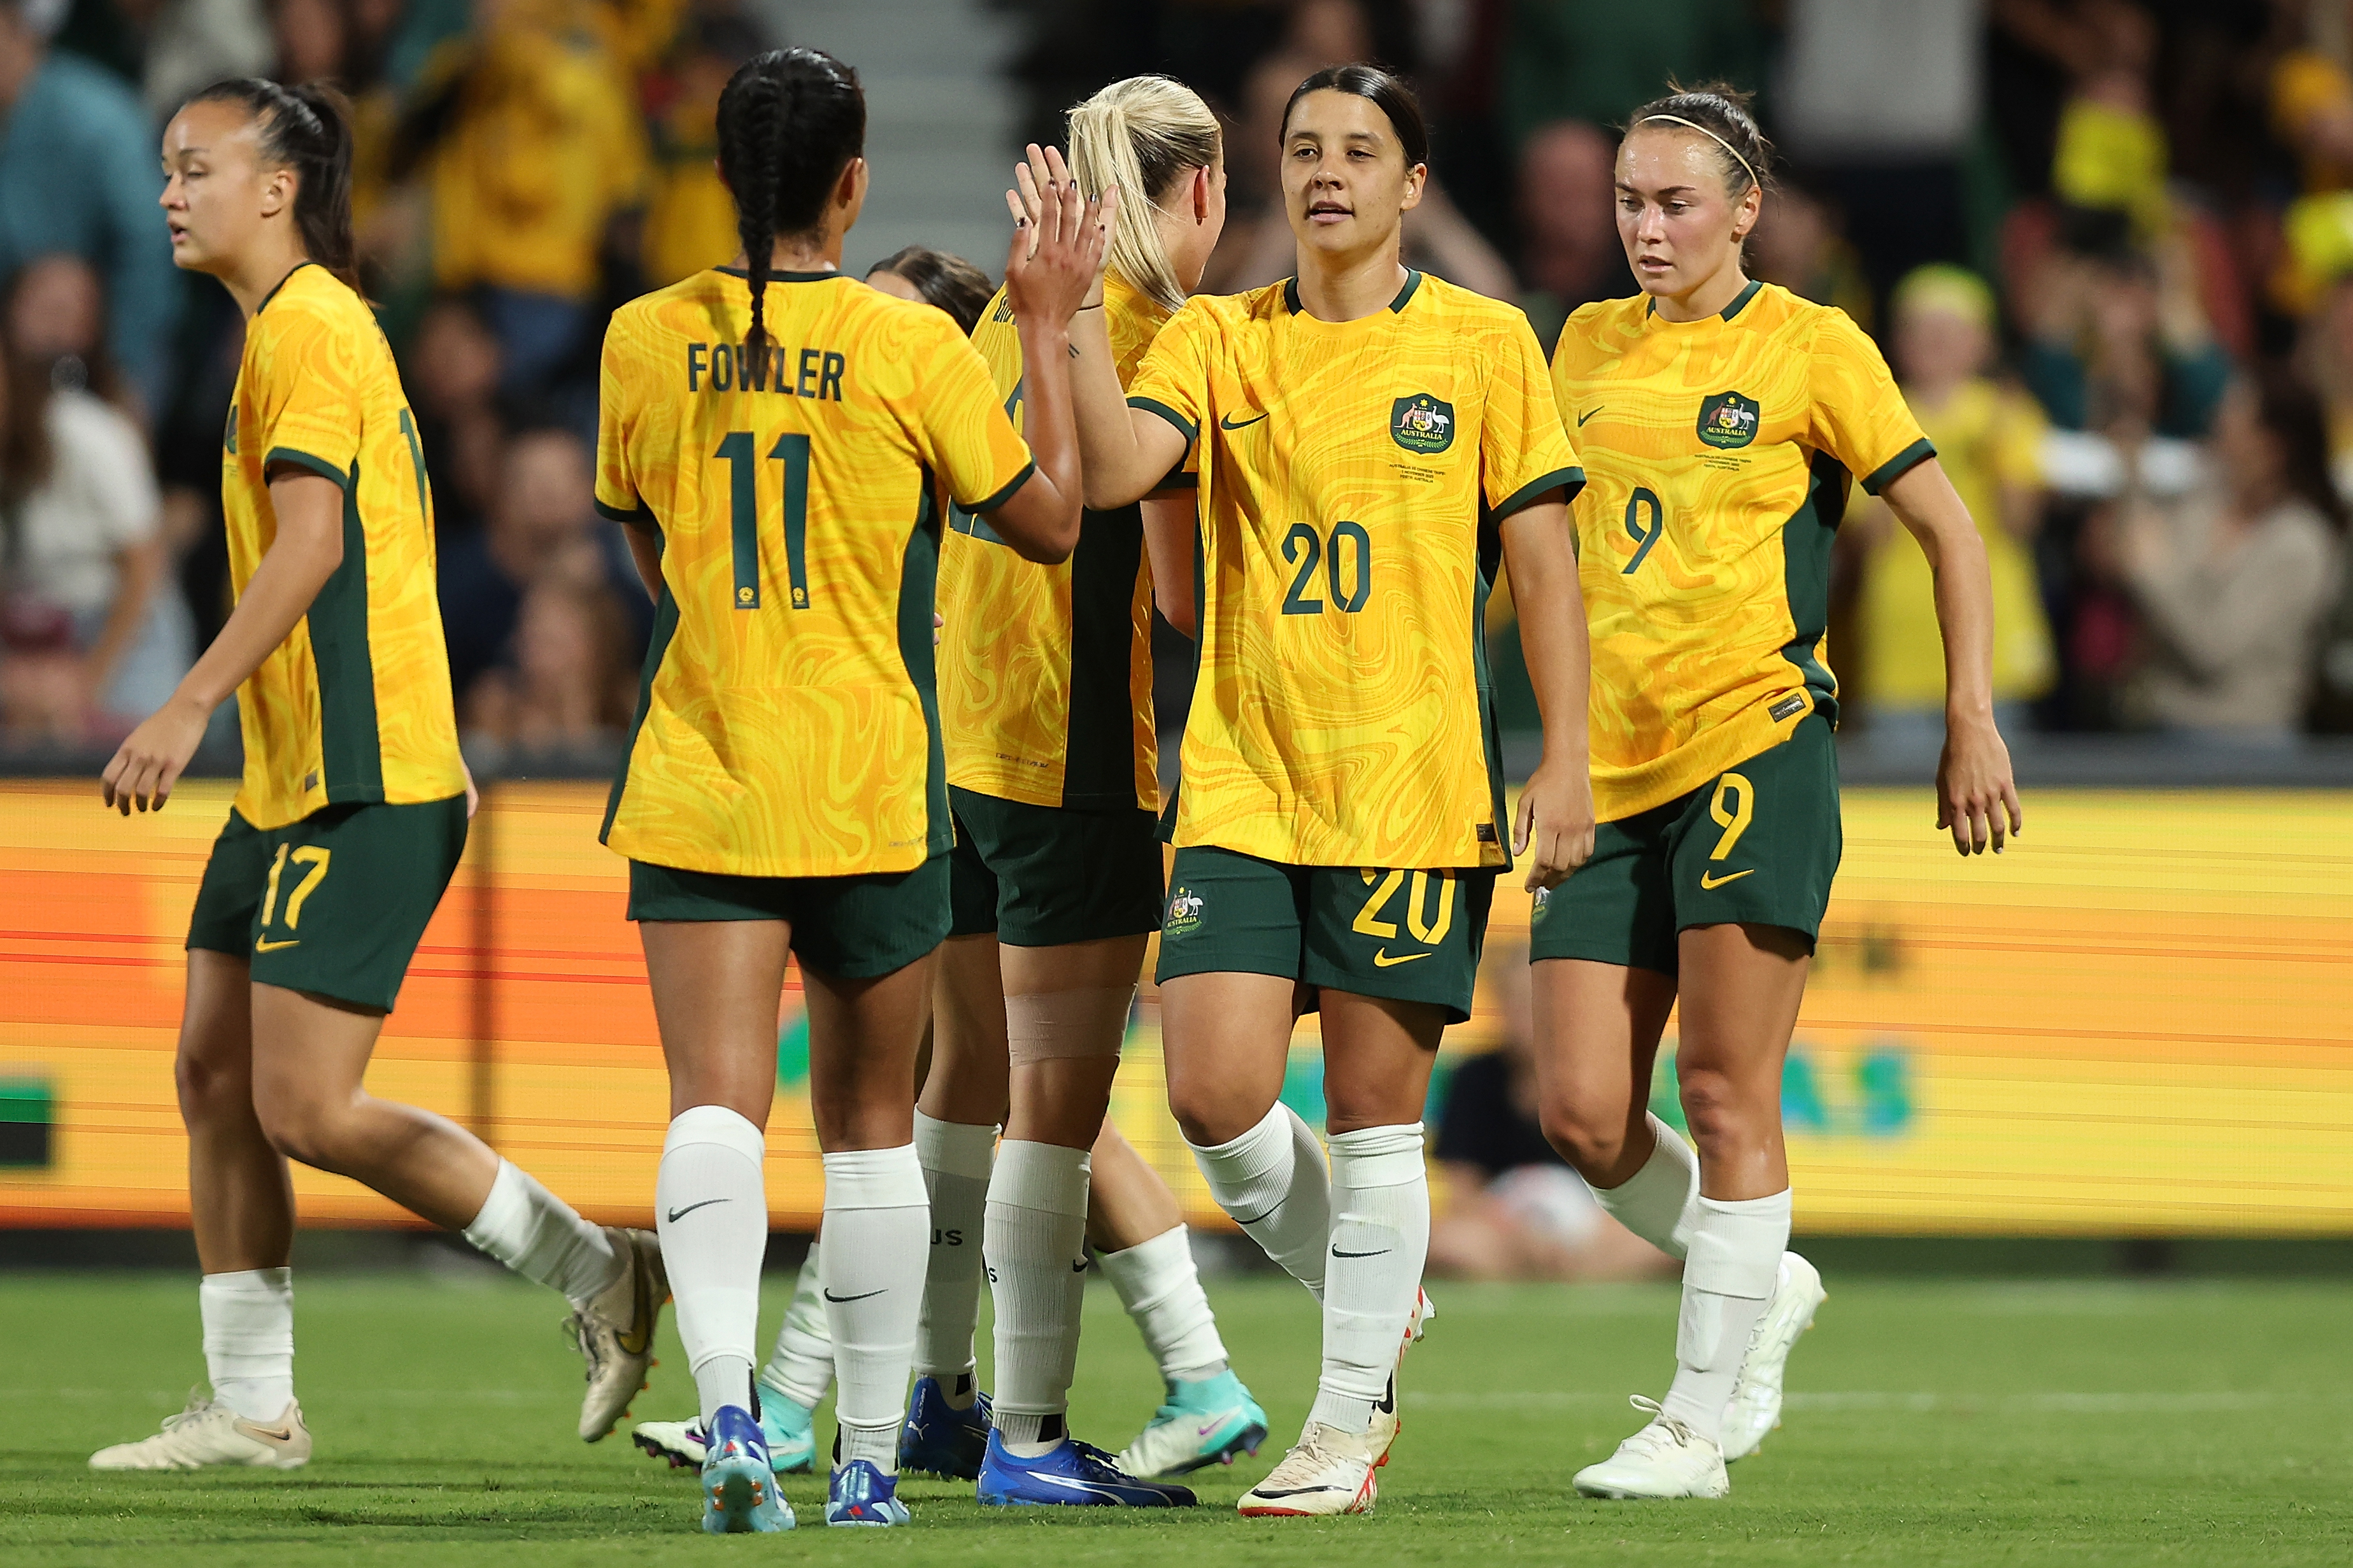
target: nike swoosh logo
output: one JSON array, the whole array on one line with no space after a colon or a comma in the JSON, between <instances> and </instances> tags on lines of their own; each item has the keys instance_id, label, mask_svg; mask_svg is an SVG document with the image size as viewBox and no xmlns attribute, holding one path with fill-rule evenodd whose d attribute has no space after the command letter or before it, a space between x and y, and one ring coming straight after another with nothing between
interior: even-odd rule
<instances>
[{"instance_id":1,"label":"nike swoosh logo","mask_svg":"<svg viewBox=\"0 0 2353 1568\"><path fill-rule=\"evenodd\" d=\"M1358 1252L1343 1251L1335 1247L1331 1251L1331 1257L1337 1258L1362 1258L1385 1255L1392 1249L1378 1249L1371 1251Z\"/></svg>"},{"instance_id":2,"label":"nike swoosh logo","mask_svg":"<svg viewBox=\"0 0 2353 1568\"><path fill-rule=\"evenodd\" d=\"M1263 1488L1254 1489L1250 1495L1265 1499L1278 1499L1309 1495L1318 1493L1341 1491L1341 1488L1319 1485L1305 1488L1271 1490Z\"/></svg>"},{"instance_id":3,"label":"nike swoosh logo","mask_svg":"<svg viewBox=\"0 0 2353 1568\"><path fill-rule=\"evenodd\" d=\"M702 1207L731 1201L723 1197L698 1202L681 1208L676 1208L667 1211L667 1222L675 1224L684 1215Z\"/></svg>"},{"instance_id":4,"label":"nike swoosh logo","mask_svg":"<svg viewBox=\"0 0 2353 1568\"><path fill-rule=\"evenodd\" d=\"M1703 890L1712 890L1753 873L1753 868L1716 878L1704 872L1700 880Z\"/></svg>"},{"instance_id":5,"label":"nike swoosh logo","mask_svg":"<svg viewBox=\"0 0 2353 1568\"><path fill-rule=\"evenodd\" d=\"M1228 431L1238 430L1265 420L1270 415L1265 412L1261 412L1252 417L1237 421L1232 415L1225 416L1220 422L1220 427Z\"/></svg>"},{"instance_id":6,"label":"nike swoosh logo","mask_svg":"<svg viewBox=\"0 0 2353 1568\"><path fill-rule=\"evenodd\" d=\"M822 1297L827 1301L838 1304L844 1304L873 1298L886 1292L886 1288L857 1295L847 1297L838 1296L832 1293L829 1289L821 1290Z\"/></svg>"},{"instance_id":7,"label":"nike swoosh logo","mask_svg":"<svg viewBox=\"0 0 2353 1568\"><path fill-rule=\"evenodd\" d=\"M1073 1273L1082 1273L1086 1271L1089 1266L1088 1261L1082 1258L1073 1262L1072 1267Z\"/></svg>"},{"instance_id":8,"label":"nike swoosh logo","mask_svg":"<svg viewBox=\"0 0 2353 1568\"><path fill-rule=\"evenodd\" d=\"M248 1421L242 1421L238 1424L250 1435L258 1438L281 1443L290 1442L294 1433L290 1428L276 1429L263 1427Z\"/></svg>"},{"instance_id":9,"label":"nike swoosh logo","mask_svg":"<svg viewBox=\"0 0 2353 1568\"><path fill-rule=\"evenodd\" d=\"M1375 966L1383 968L1395 966L1431 956L1430 952L1425 952L1391 956L1387 954L1384 949L1378 949L1374 956Z\"/></svg>"},{"instance_id":10,"label":"nike swoosh logo","mask_svg":"<svg viewBox=\"0 0 2353 1568\"><path fill-rule=\"evenodd\" d=\"M1580 428L1589 420L1603 410L1599 407L1578 416L1577 420L1577 426Z\"/></svg>"},{"instance_id":11,"label":"nike swoosh logo","mask_svg":"<svg viewBox=\"0 0 2353 1568\"><path fill-rule=\"evenodd\" d=\"M265 940L257 941L255 948L256 952L267 952L293 948L300 945L300 939L274 942Z\"/></svg>"}]
</instances>

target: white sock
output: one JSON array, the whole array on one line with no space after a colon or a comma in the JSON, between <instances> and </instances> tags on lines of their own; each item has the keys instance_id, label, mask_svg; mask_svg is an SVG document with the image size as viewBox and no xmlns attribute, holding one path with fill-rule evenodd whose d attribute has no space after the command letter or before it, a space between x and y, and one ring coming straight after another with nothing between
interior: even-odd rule
<instances>
[{"instance_id":1,"label":"white sock","mask_svg":"<svg viewBox=\"0 0 2353 1568\"><path fill-rule=\"evenodd\" d=\"M795 1290L771 1354L758 1377L764 1393L778 1394L812 1410L823 1399L834 1381L834 1357L820 1292L820 1240L813 1240L797 1277Z\"/></svg>"},{"instance_id":2,"label":"white sock","mask_svg":"<svg viewBox=\"0 0 2353 1568\"><path fill-rule=\"evenodd\" d=\"M1699 1175L1696 1153L1683 1137L1653 1113L1648 1115L1648 1124L1657 1139L1654 1152L1634 1175L1617 1187L1591 1189L1600 1205L1633 1233L1680 1260L1688 1255L1692 1229L1698 1217Z\"/></svg>"},{"instance_id":3,"label":"white sock","mask_svg":"<svg viewBox=\"0 0 2353 1568\"><path fill-rule=\"evenodd\" d=\"M938 1121L917 1110L914 1117L914 1142L929 1198L929 1247L913 1363L916 1375L936 1377L955 1405L969 1405L969 1377L975 1367L973 1346L983 1265L985 1215L997 1128Z\"/></svg>"},{"instance_id":4,"label":"white sock","mask_svg":"<svg viewBox=\"0 0 2353 1568\"><path fill-rule=\"evenodd\" d=\"M248 1420L269 1423L282 1415L292 1398L293 1330L290 1267L205 1275L200 1281L199 1299L204 1350L215 1398Z\"/></svg>"},{"instance_id":5,"label":"white sock","mask_svg":"<svg viewBox=\"0 0 2353 1568\"><path fill-rule=\"evenodd\" d=\"M1085 1231L1091 1169L1090 1152L1049 1143L1007 1139L999 1151L986 1205L986 1258L995 1301L995 1424L1008 1451L1018 1458L1035 1458L1062 1440L1070 1384L1074 1374L1084 1293Z\"/></svg>"},{"instance_id":6,"label":"white sock","mask_svg":"<svg viewBox=\"0 0 2353 1568\"><path fill-rule=\"evenodd\" d=\"M520 1167L501 1159L491 1191L478 1214L462 1233L470 1244L524 1277L559 1290L577 1307L586 1305L618 1278L622 1265L602 1226L592 1225Z\"/></svg>"},{"instance_id":7,"label":"white sock","mask_svg":"<svg viewBox=\"0 0 2353 1568\"><path fill-rule=\"evenodd\" d=\"M1340 1133L1331 1140L1332 1221L1329 1269L1324 1298L1324 1354L1318 1391L1309 1419L1356 1435L1368 1429L1375 1405L1387 1392L1419 1294L1430 1235L1430 1197L1424 1161L1422 1126L1419 1122Z\"/></svg>"},{"instance_id":8,"label":"white sock","mask_svg":"<svg viewBox=\"0 0 2353 1568\"><path fill-rule=\"evenodd\" d=\"M656 1210L663 1258L676 1306L677 1325L697 1387L705 1431L723 1405L748 1408L757 1333L760 1273L767 1234L767 1210L763 1170L765 1142L762 1131L733 1109L699 1104L681 1112L670 1122L657 1178Z\"/></svg>"},{"instance_id":9,"label":"white sock","mask_svg":"<svg viewBox=\"0 0 2353 1568\"><path fill-rule=\"evenodd\" d=\"M923 1170L913 1143L894 1148L824 1154L826 1186L823 1247L819 1275L837 1372L838 1463L866 1459L888 1475L896 1473L898 1435L904 1413L919 1316L925 1298L927 1208Z\"/></svg>"},{"instance_id":10,"label":"white sock","mask_svg":"<svg viewBox=\"0 0 2353 1568\"><path fill-rule=\"evenodd\" d=\"M1771 1296L1791 1229L1791 1194L1787 1191L1753 1200L1723 1201L1701 1197L1684 1270L1677 1340L1678 1369L1662 1410L1713 1443L1721 1441L1722 1419L1756 1325Z\"/></svg>"},{"instance_id":11,"label":"white sock","mask_svg":"<svg viewBox=\"0 0 2353 1568\"><path fill-rule=\"evenodd\" d=\"M1228 1355L1199 1281L1186 1226L1181 1224L1157 1237L1122 1251L1099 1254L1096 1260L1115 1289L1131 1321L1135 1324L1166 1382L1198 1381L1216 1376L1228 1369Z\"/></svg>"},{"instance_id":12,"label":"white sock","mask_svg":"<svg viewBox=\"0 0 2353 1568\"><path fill-rule=\"evenodd\" d=\"M1227 1143L1207 1148L1189 1144L1214 1199L1273 1259L1320 1299L1324 1292L1332 1211L1329 1181L1323 1151L1311 1129L1286 1105L1278 1103L1257 1126Z\"/></svg>"}]
</instances>

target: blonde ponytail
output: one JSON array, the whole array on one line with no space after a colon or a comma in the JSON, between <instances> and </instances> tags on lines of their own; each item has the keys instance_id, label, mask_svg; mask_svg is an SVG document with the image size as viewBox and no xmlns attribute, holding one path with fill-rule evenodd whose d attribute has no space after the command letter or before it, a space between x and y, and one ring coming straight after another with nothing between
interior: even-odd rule
<instances>
[{"instance_id":1,"label":"blonde ponytail","mask_svg":"<svg viewBox=\"0 0 2353 1568\"><path fill-rule=\"evenodd\" d=\"M1114 184L1122 191L1122 212L1110 245L1108 266L1128 283L1171 311L1182 307L1187 291L1176 277L1154 217L1179 178L1195 169L1213 166L1221 156L1221 132L1215 116L1194 90L1169 78L1145 74L1113 83L1068 111L1068 136L1072 173L1090 197Z\"/></svg>"}]
</instances>

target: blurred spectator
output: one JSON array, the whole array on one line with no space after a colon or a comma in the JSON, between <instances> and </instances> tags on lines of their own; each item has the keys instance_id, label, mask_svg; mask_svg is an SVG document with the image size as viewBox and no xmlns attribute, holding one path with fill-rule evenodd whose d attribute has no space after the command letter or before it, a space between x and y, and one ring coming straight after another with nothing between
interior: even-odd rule
<instances>
[{"instance_id":1,"label":"blurred spectator","mask_svg":"<svg viewBox=\"0 0 2353 1568\"><path fill-rule=\"evenodd\" d=\"M2181 736L2242 744L2281 745L2294 739L2311 695L2316 644L2339 587L2341 508L2328 477L2323 417L2315 398L2283 372L2233 383L2223 401L2208 449L2207 482L2169 503L2130 492L2117 509L2113 566L2140 611L2148 643L2139 693L2147 719Z\"/></svg>"},{"instance_id":2,"label":"blurred spectator","mask_svg":"<svg viewBox=\"0 0 2353 1568\"><path fill-rule=\"evenodd\" d=\"M2021 373L2052 422L2066 429L2196 437L2205 433L2232 373L2231 358L2211 331L2199 295L2193 259L2184 244L2168 239L2151 254L2120 246L2095 252L2061 250L2047 257L2021 304L2026 342L2021 356Z\"/></svg>"},{"instance_id":3,"label":"blurred spectator","mask_svg":"<svg viewBox=\"0 0 2353 1568\"><path fill-rule=\"evenodd\" d=\"M1855 251L1842 235L1833 205L1804 178L1785 171L1778 177L1747 243L1751 274L1814 302L1839 307L1868 331L1875 322L1873 290Z\"/></svg>"},{"instance_id":4,"label":"blurred spectator","mask_svg":"<svg viewBox=\"0 0 2353 1568\"><path fill-rule=\"evenodd\" d=\"M600 253L609 223L643 198L648 174L645 132L628 78L599 32L582 26L565 0L475 0L473 30L443 45L427 67L400 128L394 175L420 161L430 177L434 280L442 290L477 290L486 318L503 348L502 389L534 393L594 340L590 306L600 280Z\"/></svg>"},{"instance_id":5,"label":"blurred spectator","mask_svg":"<svg viewBox=\"0 0 2353 1568\"><path fill-rule=\"evenodd\" d=\"M1431 1226L1427 1268L1435 1276L1484 1279L1633 1279L1672 1276L1679 1266L1606 1215L1580 1177L1562 1161L1540 1131L1531 1041L1533 1037L1531 979L1525 945L1491 943L1484 967L1502 1011L1503 1040L1493 1050L1459 1059L1448 1078L1434 1155L1446 1202Z\"/></svg>"},{"instance_id":6,"label":"blurred spectator","mask_svg":"<svg viewBox=\"0 0 2353 1568\"><path fill-rule=\"evenodd\" d=\"M1753 89L1763 77L1765 36L1750 5L1733 0L1641 0L1636 4L1595 4L1588 0L1510 0L1503 48L1502 118L1510 146L1518 147L1541 126L1567 119L1616 127L1636 107L1660 95L1671 76L1689 83L1721 79Z\"/></svg>"},{"instance_id":7,"label":"blurred spectator","mask_svg":"<svg viewBox=\"0 0 2353 1568\"><path fill-rule=\"evenodd\" d=\"M101 283L94 268L76 256L54 255L35 259L19 272L9 288L5 335L24 361L40 369L58 390L88 391L111 401L119 396L119 383L104 344L106 316Z\"/></svg>"},{"instance_id":8,"label":"blurred spectator","mask_svg":"<svg viewBox=\"0 0 2353 1568\"><path fill-rule=\"evenodd\" d=\"M162 589L165 554L158 534L158 498L142 438L127 417L86 390L52 387L51 366L9 347L0 357L0 725L14 735L69 743L121 734L166 700L193 660L188 617L176 595Z\"/></svg>"},{"instance_id":9,"label":"blurred spectator","mask_svg":"<svg viewBox=\"0 0 2353 1568\"><path fill-rule=\"evenodd\" d=\"M452 540L479 531L496 495L506 433L495 399L501 367L501 349L477 310L460 297L445 297L427 306L410 344L403 379L415 410L434 503L436 531L445 552Z\"/></svg>"},{"instance_id":10,"label":"blurred spectator","mask_svg":"<svg viewBox=\"0 0 2353 1568\"><path fill-rule=\"evenodd\" d=\"M467 734L533 753L595 753L617 745L634 704L634 683L625 659L628 641L626 619L592 552L584 559L574 550L530 587L521 601L513 634L512 660L487 669L470 689L461 715Z\"/></svg>"},{"instance_id":11,"label":"blurred spectator","mask_svg":"<svg viewBox=\"0 0 2353 1568\"><path fill-rule=\"evenodd\" d=\"M645 218L641 264L647 283L663 287L707 268L724 264L740 249L733 198L716 172L716 106L719 93L738 66L767 47L760 29L740 16L724 13L693 18L664 83L667 101L653 116L653 174Z\"/></svg>"},{"instance_id":12,"label":"blurred spectator","mask_svg":"<svg viewBox=\"0 0 2353 1568\"><path fill-rule=\"evenodd\" d=\"M1525 289L1519 300L1548 353L1569 314L1587 302L1629 295L1635 288L1614 226L1616 137L1598 125L1567 120L1544 126L1529 136L1519 155L1518 207L1523 243L1520 270Z\"/></svg>"},{"instance_id":13,"label":"blurred spectator","mask_svg":"<svg viewBox=\"0 0 2353 1568\"><path fill-rule=\"evenodd\" d=\"M117 78L77 58L50 52L27 0L0 0L0 278L11 275L32 258L58 251L78 256L104 273L111 314L109 351L129 375L142 408L152 414L168 398L168 353L182 299L182 280L172 263L169 238L157 209L157 142L141 102Z\"/></svg>"},{"instance_id":14,"label":"blurred spectator","mask_svg":"<svg viewBox=\"0 0 2353 1568\"><path fill-rule=\"evenodd\" d=\"M2048 692L2055 679L2055 658L2037 583L2031 542L2041 520L2042 416L2029 397L1993 380L1995 305L1991 290L1976 275L1956 267L1931 267L1915 271L1900 285L1894 297L1894 364L1902 392L1985 540L1992 583L1994 618L1993 690L1998 721L2013 739L2028 728L2024 705ZM1860 687L1875 737L1932 752L1942 742L1945 672L1931 567L1918 542L1874 501L1859 510L1857 535L1868 552L1862 605Z\"/></svg>"},{"instance_id":15,"label":"blurred spectator","mask_svg":"<svg viewBox=\"0 0 2353 1568\"><path fill-rule=\"evenodd\" d=\"M347 75L352 13L345 0L272 0L269 16L275 59L274 79L290 86L317 81L341 82Z\"/></svg>"}]
</instances>

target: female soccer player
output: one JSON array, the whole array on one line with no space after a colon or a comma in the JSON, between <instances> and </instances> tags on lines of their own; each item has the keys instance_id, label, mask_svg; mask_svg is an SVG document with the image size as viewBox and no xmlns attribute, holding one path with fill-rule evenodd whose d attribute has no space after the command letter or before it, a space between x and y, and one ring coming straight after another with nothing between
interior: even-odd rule
<instances>
[{"instance_id":1,"label":"female soccer player","mask_svg":"<svg viewBox=\"0 0 2353 1568\"><path fill-rule=\"evenodd\" d=\"M1297 279L1238 297L1192 299L1160 332L1125 394L1101 311L1079 316L1075 368L1089 504L1132 503L1197 453L1200 501L1194 603L1199 665L1171 826L1176 848L1159 962L1172 1108L1219 1204L1324 1302L1324 1362L1318 1394L1298 1445L1239 1505L1248 1515L1366 1512L1396 1427L1393 1373L1417 1323L1430 1210L1419 1117L1442 1027L1466 1017L1494 877L1524 847L1534 884L1553 885L1582 859L1591 830L1584 743L1586 656L1564 500L1582 481L1521 312L1403 268L1398 226L1427 177L1427 141L1418 106L1400 82L1354 64L1315 73L1293 93L1281 123L1284 201L1299 246ZM1498 557L1508 561L1548 739L1507 847L1499 756L1481 650L1480 619ZM1311 1131L1278 1101L1300 986L1319 993L1332 1139L1329 1178ZM1192 552L1164 538L1155 559Z\"/></svg>"},{"instance_id":2,"label":"female soccer player","mask_svg":"<svg viewBox=\"0 0 2353 1568\"><path fill-rule=\"evenodd\" d=\"M1574 1481L1584 1494L1611 1498L1723 1496L1725 1461L1753 1451L1778 1419L1783 1363L1823 1297L1817 1272L1786 1248L1791 1205L1779 1114L1782 1067L1841 844L1834 745L1836 685L1822 658L1831 546L1853 477L1889 504L1929 555L1946 655L1947 737L1937 779L1938 819L1963 855L2001 847L2021 826L2010 761L1990 709L1990 593L1983 543L1872 344L1844 314L1746 278L1741 247L1761 208L1771 152L1736 92L1677 90L1637 111L1617 156L1618 226L1641 295L1580 309L1564 330L1553 365L1560 408L1574 416L1591 483L1577 504L1581 574L1595 653L1591 732L1599 830L1592 859L1537 907L1531 942L1546 1132L1621 1222L1685 1261L1675 1378L1650 1424ZM1677 1075L1698 1156L1645 1110L1652 1064L1667 1016L1681 1000Z\"/></svg>"},{"instance_id":3,"label":"female soccer player","mask_svg":"<svg viewBox=\"0 0 2353 1568\"><path fill-rule=\"evenodd\" d=\"M1064 1415L1077 1352L1088 1236L1161 1363L1168 1397L1125 1457L1138 1476L1190 1470L1260 1446L1265 1417L1232 1372L1199 1286L1175 1196L1104 1118L1142 960L1162 903L1156 734L1152 714L1151 584L1139 506L1089 513L1071 561L1049 569L1024 563L985 526L954 516L942 563L943 715L958 844L951 865L955 921L944 955L936 1051L915 1125L934 1201L934 1260L908 1431L908 1463L976 1479L983 1502L1166 1504L1190 1493L1135 1483L1067 1435ZM1112 240L1102 308L1122 381L1200 278L1224 220L1221 132L1194 91L1163 77L1117 81L1070 111L1071 159L1082 191L1131 190L1140 198ZM1008 408L1020 417L1027 370L1016 309L1000 295L973 335ZM997 1307L994 1433L970 1383L978 1263L971 1240L981 1238ZM998 1119L1006 1140L990 1160Z\"/></svg>"},{"instance_id":4,"label":"female soccer player","mask_svg":"<svg viewBox=\"0 0 2353 1568\"><path fill-rule=\"evenodd\" d=\"M607 810L605 842L631 860L630 917L639 923L673 1094L656 1196L661 1238L706 1433L704 1529L716 1532L786 1529L752 1392L760 1260L766 1231L762 1131L773 1093L776 1017L788 953L798 953L808 993L813 1109L828 1183L820 1278L839 1380L839 1434L827 1521L845 1525L902 1524L895 1453L926 1254L927 1202L912 1136L913 1069L937 944L946 932L949 823L933 685L932 607L941 491L1037 560L1060 561L1077 542L1081 501L1067 372L1066 326L1101 260L1103 218L1072 191L1041 213L1036 248L1018 233L1008 272L1033 365L1029 426L1037 460L1006 416L983 363L948 319L841 275L839 258L867 193L864 99L854 71L820 51L798 48L756 56L732 78L718 104L720 169L737 205L743 255L617 311L605 345L597 505L621 521L659 610L628 754Z\"/></svg>"},{"instance_id":5,"label":"female soccer player","mask_svg":"<svg viewBox=\"0 0 2353 1568\"><path fill-rule=\"evenodd\" d=\"M355 283L349 199L352 149L347 107L332 91L246 79L209 88L176 113L164 133L164 206L177 265L218 278L247 316L247 338L224 442L222 489L237 605L222 632L164 708L131 733L104 772L104 800L122 811L162 809L220 700L237 693L246 761L243 784L205 871L192 918L177 1076L190 1144L191 1211L204 1277L199 1294L214 1397L195 1402L157 1436L100 1451L94 1468L185 1468L220 1463L292 1468L312 1447L292 1392L290 1158L355 1179L569 1298L590 1382L578 1432L597 1441L641 1385L666 1286L651 1236L595 1226L470 1134L437 1115L368 1095L363 1077L383 1021L462 850L472 794L457 743L442 626L435 598L430 503L414 425L389 349Z\"/></svg>"}]
</instances>

